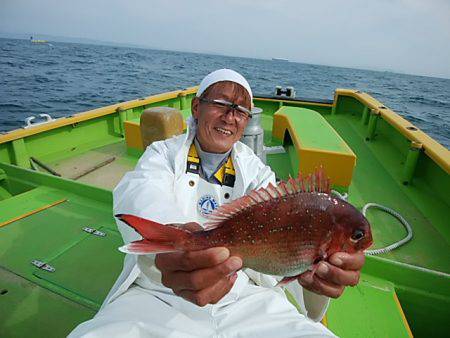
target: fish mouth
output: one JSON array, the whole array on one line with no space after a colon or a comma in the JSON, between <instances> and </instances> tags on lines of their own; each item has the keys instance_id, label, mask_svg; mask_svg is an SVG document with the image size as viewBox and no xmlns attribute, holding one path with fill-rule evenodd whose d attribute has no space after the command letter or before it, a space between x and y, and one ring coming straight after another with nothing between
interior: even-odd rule
<instances>
[{"instance_id":1,"label":"fish mouth","mask_svg":"<svg viewBox=\"0 0 450 338\"><path fill-rule=\"evenodd\" d=\"M366 232L366 236L358 243L359 245L359 250L365 250L372 246L373 242L372 232L371 231L369 227L369 230Z\"/></svg>"},{"instance_id":2,"label":"fish mouth","mask_svg":"<svg viewBox=\"0 0 450 338\"><path fill-rule=\"evenodd\" d=\"M364 244L362 250L366 250L367 249L373 245L373 240L371 236L370 239L367 240Z\"/></svg>"}]
</instances>

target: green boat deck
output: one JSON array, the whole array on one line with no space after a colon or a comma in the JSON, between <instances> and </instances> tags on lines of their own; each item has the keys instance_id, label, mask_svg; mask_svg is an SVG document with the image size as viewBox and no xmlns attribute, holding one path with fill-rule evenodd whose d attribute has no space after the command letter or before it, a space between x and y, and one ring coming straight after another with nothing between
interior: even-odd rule
<instances>
[{"instance_id":1,"label":"green boat deck","mask_svg":"<svg viewBox=\"0 0 450 338\"><path fill-rule=\"evenodd\" d=\"M442 211L446 209L446 204L431 188L421 184L420 179L415 179L414 184L406 186L401 182L403 158L399 158L397 150L388 146L389 139L384 140L380 137L374 142L365 141L365 126L359 123L359 118L346 115L329 115L325 118L345 140L358 157L358 164L355 169L352 183L348 191L350 202L361 210L366 203L375 202L393 208L411 222L415 235L414 241L390 253L384 254L383 257L433 270L450 273L449 259L440 253L447 251L449 243L445 238L448 234L447 223ZM138 155L130 155L124 141L92 149L74 156L49 162L49 166L66 178L76 177L80 173L109 159L114 158L112 162L78 179L77 181L109 190L117 185L124 173L133 169L139 157ZM369 210L368 217L371 222L374 239L374 248L383 247L406 236L404 228L395 218L381 211ZM268 164L276 171L278 178L287 179L289 175L296 176L295 167L292 163L288 148L285 154L268 155ZM272 116L268 115L263 117L263 126L265 127L266 145L280 145L280 141L271 139ZM422 252L417 256L415 252Z\"/></svg>"},{"instance_id":2,"label":"green boat deck","mask_svg":"<svg viewBox=\"0 0 450 338\"><path fill-rule=\"evenodd\" d=\"M77 136L78 145L65 151L37 151L35 156L60 174L62 178L11 165L4 160L0 161L0 227L0 336L11 337L35 336L40 337L67 335L77 324L92 317L98 309L121 270L123 256L116 248L121 245L121 237L116 228L111 209L112 200L111 191L126 171L132 170L138 159L138 154L128 150L122 134L114 137L93 136L83 143ZM359 286L347 289L341 298L333 300L326 318L327 325L338 335L344 337L411 337L407 322L415 336L445 336L450 303L450 274L448 213L450 188L448 174L440 167L427 160L420 161L409 184L404 184L404 167L410 143L384 120L378 121L375 134L368 136L368 120L364 122L363 107L352 101L338 107L339 113L333 114L331 105L288 102L283 103L305 107L319 111L344 140L357 156L357 163L348 192L350 202L360 209L368 202L375 202L396 210L410 222L414 232L414 240L391 252L367 259ZM296 176L299 164L292 142L272 138L273 113L280 107L279 101L256 99L254 104L264 109L263 122L266 146L284 145L286 153L268 155L267 160L280 179ZM404 237L406 233L400 223L391 216L379 211L369 211L368 218L372 225L374 248L383 247ZM54 273L30 264L33 260L42 261L54 268ZM105 235L100 236L84 231L85 227L94 228ZM101 167L74 180L89 169L103 163ZM134 110L126 119L135 119L141 110ZM176 106L178 101L162 101L161 105ZM121 130L114 124L113 130Z\"/></svg>"}]
</instances>

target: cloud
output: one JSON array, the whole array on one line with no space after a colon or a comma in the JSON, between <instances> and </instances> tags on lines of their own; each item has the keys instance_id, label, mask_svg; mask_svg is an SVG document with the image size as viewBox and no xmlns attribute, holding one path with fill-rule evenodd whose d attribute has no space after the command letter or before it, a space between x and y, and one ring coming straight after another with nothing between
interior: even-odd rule
<instances>
[{"instance_id":1,"label":"cloud","mask_svg":"<svg viewBox=\"0 0 450 338\"><path fill-rule=\"evenodd\" d=\"M450 77L450 46L450 2L445 0L422 1L418 0L343 1L327 0L316 2L288 0L229 0L217 1L195 0L190 1L136 0L132 1L106 0L80 0L75 2L47 0L37 2L6 0L0 12L0 31L27 33L41 33L138 44L165 49L205 52L262 58L283 57L302 62L384 70L396 70L402 72Z\"/></svg>"}]
</instances>

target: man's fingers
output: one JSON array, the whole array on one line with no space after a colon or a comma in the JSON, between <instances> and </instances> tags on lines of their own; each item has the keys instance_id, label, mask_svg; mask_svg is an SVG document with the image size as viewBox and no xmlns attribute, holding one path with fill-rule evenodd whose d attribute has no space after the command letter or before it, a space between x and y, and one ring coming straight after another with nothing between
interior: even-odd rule
<instances>
[{"instance_id":1,"label":"man's fingers","mask_svg":"<svg viewBox=\"0 0 450 338\"><path fill-rule=\"evenodd\" d=\"M306 289L319 294L333 298L337 298L342 295L343 291L344 291L345 287L341 285L337 285L324 280L310 272L302 274L299 278L299 283Z\"/></svg>"},{"instance_id":2,"label":"man's fingers","mask_svg":"<svg viewBox=\"0 0 450 338\"><path fill-rule=\"evenodd\" d=\"M299 283L305 288L316 293L330 297L337 298L343 293L345 286L355 286L359 281L361 268L364 265L365 257L363 252L359 252L351 254L342 252L338 252L330 256L328 262L320 262L315 272L304 272L298 279Z\"/></svg>"},{"instance_id":3,"label":"man's fingers","mask_svg":"<svg viewBox=\"0 0 450 338\"><path fill-rule=\"evenodd\" d=\"M231 289L237 277L237 273L231 276L221 279L220 281L213 285L204 289L196 291L190 290L181 290L175 291L175 294L182 297L187 300L201 307L202 307L208 304L215 304L227 294Z\"/></svg>"},{"instance_id":4,"label":"man's fingers","mask_svg":"<svg viewBox=\"0 0 450 338\"><path fill-rule=\"evenodd\" d=\"M155 262L156 267L161 271L191 271L211 267L219 264L225 261L230 255L228 248L218 247L216 248L210 248L205 250L181 252L158 254L156 255Z\"/></svg>"},{"instance_id":5,"label":"man's fingers","mask_svg":"<svg viewBox=\"0 0 450 338\"><path fill-rule=\"evenodd\" d=\"M316 275L322 279L337 285L344 286L354 286L358 284L360 275L359 271L347 270L343 270L335 266L325 262L320 262L316 271Z\"/></svg>"},{"instance_id":6,"label":"man's fingers","mask_svg":"<svg viewBox=\"0 0 450 338\"><path fill-rule=\"evenodd\" d=\"M191 290L196 291L204 289L213 285L232 274L242 267L242 260L237 257L231 257L224 262L211 268L201 269L189 272L181 271L176 271L171 273L163 279L163 284L167 286L168 283L173 290Z\"/></svg>"},{"instance_id":7,"label":"man's fingers","mask_svg":"<svg viewBox=\"0 0 450 338\"><path fill-rule=\"evenodd\" d=\"M227 277L224 281L215 287L216 292L213 295L210 302L211 304L215 304L218 302L230 291L238 277L237 271L231 275Z\"/></svg>"},{"instance_id":8,"label":"man's fingers","mask_svg":"<svg viewBox=\"0 0 450 338\"><path fill-rule=\"evenodd\" d=\"M328 261L332 264L344 270L352 270L356 271L361 270L364 264L365 260L365 256L363 252L357 252L352 254L341 252L337 252L330 256Z\"/></svg>"}]
</instances>

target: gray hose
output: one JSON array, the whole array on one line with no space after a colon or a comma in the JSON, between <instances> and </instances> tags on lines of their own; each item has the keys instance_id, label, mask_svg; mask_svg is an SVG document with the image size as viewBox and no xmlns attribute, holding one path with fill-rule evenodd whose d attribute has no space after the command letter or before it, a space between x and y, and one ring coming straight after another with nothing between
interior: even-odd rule
<instances>
[{"instance_id":1,"label":"gray hose","mask_svg":"<svg viewBox=\"0 0 450 338\"><path fill-rule=\"evenodd\" d=\"M373 203L368 203L363 207L362 212L365 217L366 215L367 209L372 208L376 208L384 211L390 214L399 220L408 232L406 237L392 244L382 248L371 250L366 250L365 253L367 255L376 255L389 252L397 248L411 240L413 236L413 232L410 225L400 214L393 210L379 204Z\"/></svg>"},{"instance_id":2,"label":"gray hose","mask_svg":"<svg viewBox=\"0 0 450 338\"><path fill-rule=\"evenodd\" d=\"M335 190L331 190L331 193L335 195L339 198L345 201L349 200L348 199L348 193L344 193L342 194Z\"/></svg>"}]
</instances>

